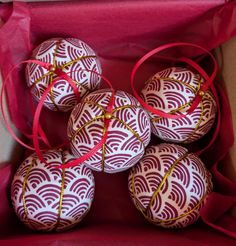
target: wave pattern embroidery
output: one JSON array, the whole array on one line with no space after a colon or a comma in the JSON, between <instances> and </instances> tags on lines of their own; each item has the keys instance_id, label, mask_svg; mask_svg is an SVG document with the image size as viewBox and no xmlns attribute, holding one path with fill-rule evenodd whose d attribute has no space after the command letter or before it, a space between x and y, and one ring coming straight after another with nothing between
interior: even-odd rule
<instances>
[{"instance_id":1,"label":"wave pattern embroidery","mask_svg":"<svg viewBox=\"0 0 236 246\"><path fill-rule=\"evenodd\" d=\"M208 195L212 190L211 175L199 158L192 154L187 153L186 149L180 146L171 144L161 144L156 146L152 146L147 149L145 155L137 165L131 169L128 182L130 195L135 205L150 222L163 227L172 228L178 228L185 227L195 222L199 217L199 212L206 200Z\"/></svg>"},{"instance_id":2,"label":"wave pattern embroidery","mask_svg":"<svg viewBox=\"0 0 236 246\"><path fill-rule=\"evenodd\" d=\"M166 113L173 113L177 114L186 113L196 95L199 91L201 83L203 83L203 78L201 78L199 74L196 74L184 68L180 68L172 67L155 74L151 79L149 79L141 93L142 98L151 106ZM209 89L203 97L202 100L193 112L185 117L180 119L172 119L162 118L150 112L149 113L151 120L151 125L152 131L155 135L164 140L179 143L190 143L199 139L209 132L214 122L217 111L217 106L213 95Z\"/></svg>"},{"instance_id":3,"label":"wave pattern embroidery","mask_svg":"<svg viewBox=\"0 0 236 246\"><path fill-rule=\"evenodd\" d=\"M44 155L48 165L42 163L38 160L36 155L32 155L23 162L15 174L11 189L11 197L15 211L20 220L32 229L36 230L49 231L55 230L58 231L64 230L72 227L82 220L89 210L94 196L94 178L90 169L83 164L72 168L64 169L56 168L60 165L74 158L67 152L55 151L47 151Z\"/></svg>"},{"instance_id":4,"label":"wave pattern embroidery","mask_svg":"<svg viewBox=\"0 0 236 246\"><path fill-rule=\"evenodd\" d=\"M85 43L77 39L71 38L65 39L51 39L42 43L33 52L32 59L34 59L52 64L55 68L59 68L71 77L78 89L81 98L89 93L97 89L100 83L100 77L91 71L101 73L101 67L94 51ZM59 79L52 88L45 101L45 106L52 110L69 111L77 104L77 98L71 86L65 79ZM50 85L53 79L57 78L57 75L47 70L36 64L29 63L26 68L26 76L28 85L31 89L31 91L37 101L39 101L47 87Z\"/></svg>"},{"instance_id":5,"label":"wave pattern embroidery","mask_svg":"<svg viewBox=\"0 0 236 246\"><path fill-rule=\"evenodd\" d=\"M117 91L115 95L115 102L110 125L108 132L108 137L106 142L101 149L85 162L93 170L111 173L122 171L127 169L137 163L144 153L144 149L149 144L151 132L150 127L150 121L148 115L135 98L126 92L121 91ZM84 99L82 103L78 104L72 112L68 125L68 135L71 140L71 149L74 155L79 157L90 151L101 139L104 133L104 115L111 96L111 90L105 89L91 93Z\"/></svg>"}]
</instances>

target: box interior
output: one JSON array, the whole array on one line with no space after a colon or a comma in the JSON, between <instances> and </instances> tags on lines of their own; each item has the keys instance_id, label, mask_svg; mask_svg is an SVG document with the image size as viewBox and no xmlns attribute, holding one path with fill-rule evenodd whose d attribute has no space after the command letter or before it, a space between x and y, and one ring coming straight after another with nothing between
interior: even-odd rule
<instances>
[{"instance_id":1,"label":"box interior","mask_svg":"<svg viewBox=\"0 0 236 246\"><path fill-rule=\"evenodd\" d=\"M210 26L204 31L200 30L199 20L207 22L212 17L214 8L220 8L225 1L175 1L125 1L115 1L111 3L102 1L97 1L88 3L83 1L79 3L36 3L28 5L31 18L31 25L25 27L30 29L30 44L26 42L21 46L24 50L21 56L22 60L28 57L32 49L42 41L48 38L60 36L62 37L73 36L87 42L97 51L102 63L104 73L112 82L116 89L122 89L130 92L129 75L136 60L146 52L166 42L183 41L206 43L207 48L214 48L222 41L212 42L213 36L218 34ZM124 245L128 244L147 245L157 242L161 245L181 245L185 244L196 245L208 245L214 242L215 245L235 245L234 240L206 226L200 221L195 225L183 230L164 230L147 223L135 208L130 200L127 187L127 180L128 172L112 175L95 172L96 188L95 200L90 212L81 225L70 231L58 234L51 233L47 234L35 233L30 231L17 221L10 207L9 214L1 214L4 222L1 227L0 236L3 245L12 245L18 242L27 245L32 245L33 240L35 244L62 245L78 245L79 241L83 245ZM235 124L236 110L234 106L235 99L233 78L236 74L234 67L236 63L233 55L236 50L236 39L233 39L223 45L223 58L224 64L223 69L224 85L230 101L234 126ZM69 116L45 111L42 116L42 124L48 131L51 143L55 144L65 139L66 120ZM137 78L139 89L145 80L152 74L168 65L165 60L152 61L145 64ZM228 158L225 158L225 172L231 179L236 180L236 167L234 160L236 158L233 147ZM14 169L3 164L2 173L6 174L3 181L5 185L3 203L5 207L10 202L5 190L9 191L9 184ZM4 5L0 12L3 23L11 16L11 5ZM10 136L6 134L6 140L4 144L9 151L14 145ZM0 154L2 163L10 159L9 154L5 157L6 151L2 148ZM197 51L186 50L186 56L198 55ZM179 55L185 51L178 49L170 55ZM54 121L60 122L60 128L54 128ZM27 90L26 85L21 82L22 90ZM20 18L21 25L25 21L24 16ZM206 31L211 31L212 35L206 35ZM26 111L23 117L29 118ZM20 164L14 159L15 166ZM175 14L184 11L184 15ZM6 22L5 27L10 23ZM48 117L54 120L49 121Z\"/></svg>"}]
</instances>

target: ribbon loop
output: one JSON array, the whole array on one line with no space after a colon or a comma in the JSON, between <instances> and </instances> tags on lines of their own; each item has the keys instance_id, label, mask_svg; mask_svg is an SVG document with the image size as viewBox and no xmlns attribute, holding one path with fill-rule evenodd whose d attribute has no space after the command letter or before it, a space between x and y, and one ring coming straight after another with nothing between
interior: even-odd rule
<instances>
[{"instance_id":1,"label":"ribbon loop","mask_svg":"<svg viewBox=\"0 0 236 246\"><path fill-rule=\"evenodd\" d=\"M33 142L36 153L38 157L43 163L47 163L42 154L39 144L39 136L38 138L39 130L39 121L44 102L47 96L51 89L54 85L61 77L56 77L51 83L44 92L39 102L35 111L35 113L33 121ZM59 168L65 168L72 167L78 165L82 163L88 159L95 153L99 150L106 141L107 140L109 124L110 124L110 119L104 119L104 123L106 128L106 131L104 135L97 145L94 146L88 153L81 157L74 160L59 166ZM107 111L110 112L112 111L114 103L115 91L111 83L106 77L102 75L97 72L89 70L84 70L87 71L92 72L96 74L102 78L108 85L110 88L112 92L111 99L107 107ZM69 74L75 71L66 73L62 71L62 75L66 77L66 78L70 84L74 84L73 81L68 74Z\"/></svg>"},{"instance_id":2,"label":"ribbon loop","mask_svg":"<svg viewBox=\"0 0 236 246\"><path fill-rule=\"evenodd\" d=\"M60 166L59 168L67 168L75 166L80 164L84 162L94 155L101 147L102 149L102 145L105 144L108 136L108 132L111 120L111 118L106 116L107 113L111 114L114 106L115 98L115 91L112 85L108 79L102 75L98 74L100 73L95 72L95 74L99 75L108 85L110 87L112 94L106 109L106 112L104 116L104 124L105 132L102 138L101 139L89 152L82 156L76 159L77 160L70 161Z\"/></svg>"},{"instance_id":3,"label":"ribbon loop","mask_svg":"<svg viewBox=\"0 0 236 246\"><path fill-rule=\"evenodd\" d=\"M30 150L35 150L35 148L27 144L17 136L17 135L12 128L7 118L3 104L4 95L5 93L6 85L9 79L11 74L21 65L27 63L34 61L32 60L26 60L28 61L23 61L17 64L13 67L11 69L3 80L1 89L0 98L0 105L1 111L5 125L8 131L15 140L17 142L22 146ZM40 125L39 126L39 134L42 135L38 138L41 140L48 146L50 146L50 145L47 138L42 129ZM33 137L32 135L25 132L21 131L18 129L20 133L29 139L32 139ZM33 102L31 105L32 110L32 114L34 114Z\"/></svg>"},{"instance_id":4,"label":"ribbon loop","mask_svg":"<svg viewBox=\"0 0 236 246\"><path fill-rule=\"evenodd\" d=\"M1 89L0 98L0 106L2 113L4 121L9 132L17 142L26 148L30 149L35 151L38 157L43 163L47 163L42 154L42 150L40 149L39 140L43 140L48 147L51 148L46 135L43 130L39 122L40 116L43 106L43 104L47 96L51 89L59 79L63 79L67 80L72 87L78 99L79 95L78 89L75 84L73 80L68 74L77 71L72 71L67 73L63 72L63 70L59 68L55 68L52 64L44 62L37 60L27 60L18 64L14 67L11 70L3 81L3 84ZM34 112L32 136L28 134L24 134L33 139L33 147L32 147L25 143L19 138L17 136L14 132L9 123L5 114L3 103L3 97L6 84L7 80L8 80L10 75L16 68L25 63L33 63L38 65L54 73L58 76L51 83L44 92ZM106 118L105 117L104 122L106 129L106 131L104 135L97 145L96 145L85 155L73 161L68 162L61 166L61 168L71 167L79 164L85 161L91 157L95 153L99 150L106 141L108 134L108 130L110 122L110 119ZM111 99L107 107L107 112L111 114L113 107L114 103L115 91L110 81L104 76L95 71L89 70L85 70L96 74L102 78L107 84L110 88L112 92ZM61 148L68 144L68 140L67 142L54 148Z\"/></svg>"},{"instance_id":5,"label":"ribbon loop","mask_svg":"<svg viewBox=\"0 0 236 246\"><path fill-rule=\"evenodd\" d=\"M161 117L173 119L176 119L183 118L192 113L196 108L200 102L202 97L204 94L206 92L213 82L216 76L218 70L218 66L216 60L212 54L209 51L202 47L198 45L190 43L178 42L179 43L174 43L166 44L152 50L142 57L135 65L132 70L130 79L131 87L132 90L134 95L143 107L149 111ZM200 88L198 92L198 93L190 106L190 107L186 112L185 114L180 113L176 114L163 112L163 111L155 109L155 108L147 104L138 94L135 87L135 76L138 70L143 63L148 59L154 55L164 50L171 48L177 47L180 46L184 46L197 48L206 53L209 55L213 62L214 68L212 74L209 76L197 63L190 59L186 57L182 57L178 59L177 60L177 61L184 62L191 66L192 67L203 77L205 81Z\"/></svg>"}]
</instances>

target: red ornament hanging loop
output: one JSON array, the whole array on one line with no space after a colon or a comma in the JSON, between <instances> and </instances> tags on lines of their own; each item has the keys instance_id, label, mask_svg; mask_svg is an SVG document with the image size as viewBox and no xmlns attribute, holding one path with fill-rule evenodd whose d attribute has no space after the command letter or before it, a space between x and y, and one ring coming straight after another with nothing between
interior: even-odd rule
<instances>
[{"instance_id":1,"label":"red ornament hanging loop","mask_svg":"<svg viewBox=\"0 0 236 246\"><path fill-rule=\"evenodd\" d=\"M193 112L196 108L200 102L205 93L212 84L216 76L218 70L218 66L216 60L212 54L209 51L202 47L198 45L190 43L178 42L179 43L174 43L166 44L152 50L143 56L135 65L132 70L130 80L133 93L136 98L144 108L153 113L159 116L164 118L177 119L185 117ZM153 107L147 104L139 95L136 90L135 85L135 76L138 70L143 63L148 59L154 55L164 50L176 47L180 47L178 46L184 46L197 48L206 53L210 56L213 62L214 68L212 74L209 76L197 63L190 59L185 57L182 57L175 60L177 61L186 63L192 67L204 78L205 82L201 87L198 94L196 96L191 105L187 111L186 114L177 114L167 113L163 111L156 109Z\"/></svg>"},{"instance_id":2,"label":"red ornament hanging loop","mask_svg":"<svg viewBox=\"0 0 236 246\"><path fill-rule=\"evenodd\" d=\"M56 84L58 80L63 79L67 80L72 87L78 99L80 98L78 90L74 82L68 74L72 73L77 71L73 71L66 73L62 71L62 70L51 65L51 64L36 60L27 60L18 64L14 67L12 69L8 74L3 82L3 85L1 89L0 100L0 106L4 121L7 128L9 132L17 142L27 149L34 150L42 162L47 163L45 159L43 158L42 151L39 144L39 140L42 139L50 149L51 147L45 134L39 122L41 113L45 99L46 99L47 95L55 84ZM9 77L14 70L19 66L25 63L33 63L43 67L51 72L55 73L58 77L54 79L44 92L35 110L33 122L33 131L32 135L33 143L34 147L31 146L23 142L15 133L11 127L8 121L4 110L3 103L3 97L5 89L6 82L8 81ZM112 92L111 99L107 107L107 111L106 116L104 121L105 125L106 131L99 143L92 148L88 153L81 157L77 159L64 164L61 168L65 168L74 166L78 165L82 163L88 159L100 149L107 139L108 133L111 117L108 117L109 114L111 114L114 104L115 91L110 81L104 76L94 71L88 70L84 70L86 71L94 73L102 78L107 84L110 88ZM64 147L67 143L65 143L61 145L54 148ZM39 134L41 135L39 138Z\"/></svg>"},{"instance_id":3,"label":"red ornament hanging loop","mask_svg":"<svg viewBox=\"0 0 236 246\"><path fill-rule=\"evenodd\" d=\"M39 130L39 124L40 116L43 106L45 100L52 87L54 86L61 77L57 77L59 78L54 79L44 92L37 106L34 117L33 122L33 142L36 153L41 161L45 163L46 163L46 161L43 157L41 149L40 149L38 136ZM105 126L106 132L98 143L98 144L93 147L89 152L77 159L64 164L59 168L67 168L72 167L78 165L82 163L88 159L98 151L106 141L107 139L110 122L111 118L105 118ZM111 99L107 107L107 113L111 113L113 108L114 104L115 91L111 83L106 77L102 75L97 72L88 70L83 70L86 71L92 72L99 76L107 83L110 88L112 92ZM69 79L67 80L71 85L71 79L68 74L69 74L76 71L72 71L67 73L62 72L61 75L64 78ZM40 62L43 66L47 67L47 63L43 64ZM35 62L37 65L37 61L32 61ZM47 68L50 69L50 67ZM73 81L72 82L74 85Z\"/></svg>"}]
</instances>

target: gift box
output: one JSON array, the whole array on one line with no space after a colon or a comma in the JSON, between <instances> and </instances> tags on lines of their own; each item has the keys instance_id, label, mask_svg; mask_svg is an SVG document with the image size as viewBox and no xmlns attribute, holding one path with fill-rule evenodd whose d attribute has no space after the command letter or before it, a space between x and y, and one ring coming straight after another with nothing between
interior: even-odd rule
<instances>
[{"instance_id":1,"label":"gift box","mask_svg":"<svg viewBox=\"0 0 236 246\"><path fill-rule=\"evenodd\" d=\"M110 79L115 89L120 89L131 93L130 80L130 73L137 60L150 50L162 44L173 42L189 42L200 45L210 51L218 47L233 37L236 32L236 3L232 1L215 0L211 1L203 1L199 0L187 1L182 0L173 1L100 1L25 3L19 2L0 5L0 66L3 79L8 75L13 67L29 57L33 49L44 40L54 37L74 37L88 42L97 52L101 62L104 75ZM85 220L78 226L70 231L59 233L40 233L32 232L21 224L14 213L9 196L10 192L10 185L15 171L25 156L24 151L14 151L14 147L3 134L5 130L1 130L1 155L2 163L0 171L1 182L0 187L2 200L0 207L0 245L69 245L150 245L154 244L165 245L235 245L236 231L236 219L232 214L232 210L236 203L236 187L234 173L234 148L229 151L234 139L233 129L235 90L233 81L235 76L234 61L235 41L224 44L218 51L219 64L222 68L215 82L220 103L221 119L221 127L216 139L213 144L201 157L213 174L214 191L210 196L205 207L201 212L201 220L189 227L181 230L168 230L153 226L143 219L130 200L128 189L128 171L116 174L94 173L96 184L95 198L93 206ZM21 65L10 74L10 78L6 86L7 100L10 117L16 128L27 135L31 134L32 122L33 118L30 106L31 97L24 76L24 66ZM50 144L54 146L66 140L66 122L69 116L67 113L50 112L44 109L40 122L49 137ZM167 66L170 62L162 57L155 57L147 62L141 70L137 79L137 84L140 90L148 77ZM178 48L164 53L165 57L173 57L186 56L192 58L204 55L201 51L191 48ZM207 71L211 71L212 67L207 57L202 59L201 63ZM196 148L204 146L212 136L212 131Z\"/></svg>"}]
</instances>

